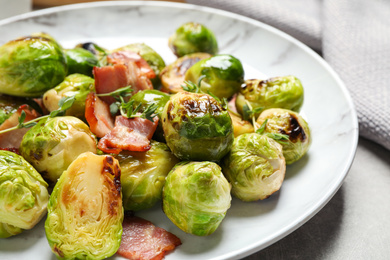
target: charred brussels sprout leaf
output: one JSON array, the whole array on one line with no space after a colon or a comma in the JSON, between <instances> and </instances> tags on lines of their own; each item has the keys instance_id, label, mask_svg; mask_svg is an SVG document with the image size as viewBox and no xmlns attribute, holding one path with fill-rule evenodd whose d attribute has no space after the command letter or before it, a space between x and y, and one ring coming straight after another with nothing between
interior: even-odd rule
<instances>
[{"instance_id":1,"label":"charred brussels sprout leaf","mask_svg":"<svg viewBox=\"0 0 390 260\"><path fill-rule=\"evenodd\" d=\"M120 170L118 161L111 156L103 155L101 156L88 152L78 156L61 176L54 188L49 200L48 209L48 215L45 224L46 237L53 252L61 259L104 259L114 254L120 246L122 231L123 212L120 182Z\"/></svg>"},{"instance_id":2,"label":"charred brussels sprout leaf","mask_svg":"<svg viewBox=\"0 0 390 260\"><path fill-rule=\"evenodd\" d=\"M209 95L203 94L183 92L179 92L173 96L167 103L162 114L163 128L165 137L167 144L175 156L182 160L202 160L217 161L227 154L233 142L233 131L232 122L226 108Z\"/></svg>"},{"instance_id":3,"label":"charred brussels sprout leaf","mask_svg":"<svg viewBox=\"0 0 390 260\"><path fill-rule=\"evenodd\" d=\"M5 238L20 233L24 229L30 229L34 227L46 213L49 196L47 189L47 184L33 167L20 156L12 152L0 150L0 238Z\"/></svg>"},{"instance_id":4,"label":"charred brussels sprout leaf","mask_svg":"<svg viewBox=\"0 0 390 260\"><path fill-rule=\"evenodd\" d=\"M89 128L84 122L77 118L68 116L57 117L41 120L24 135L20 148L21 155L37 169L46 181L51 185L55 184L62 173L79 154L90 151L96 153L96 140Z\"/></svg>"},{"instance_id":5,"label":"charred brussels sprout leaf","mask_svg":"<svg viewBox=\"0 0 390 260\"><path fill-rule=\"evenodd\" d=\"M181 57L185 55L198 52L202 52L209 53L215 55L218 51L218 46L216 38L213 32L202 24L190 22L179 27L174 34L170 37L168 42L169 46L173 52L176 56Z\"/></svg>"},{"instance_id":6,"label":"charred brussels sprout leaf","mask_svg":"<svg viewBox=\"0 0 390 260\"><path fill-rule=\"evenodd\" d=\"M311 143L311 136L310 129L307 122L297 113L290 110L284 109L267 109L262 112L256 122L260 125L264 124L263 134L274 135L286 135L288 139L281 142L283 149L283 153L286 160L286 164L291 164L301 158L305 155L309 148Z\"/></svg>"},{"instance_id":7,"label":"charred brussels sprout leaf","mask_svg":"<svg viewBox=\"0 0 390 260\"><path fill-rule=\"evenodd\" d=\"M122 47L117 49L111 52L123 51L126 50L137 53L138 54L144 59L153 70L155 72L156 76L155 78L151 79L153 86L155 89L159 89L161 84L159 76L161 72L164 68L165 67L165 63L161 56L153 49L149 46L143 43L134 43Z\"/></svg>"},{"instance_id":8,"label":"charred brussels sprout leaf","mask_svg":"<svg viewBox=\"0 0 390 260\"><path fill-rule=\"evenodd\" d=\"M272 139L264 135L260 135L255 133L249 133L238 136L234 141L233 146L229 154L223 158L222 163L223 173L232 185L232 194L243 201L252 201L265 199L275 192L279 190L284 179L286 167L281 145Z\"/></svg>"},{"instance_id":9,"label":"charred brussels sprout leaf","mask_svg":"<svg viewBox=\"0 0 390 260\"><path fill-rule=\"evenodd\" d=\"M88 76L81 74L73 74L66 77L59 85L54 88L49 90L44 94L43 98L43 102L46 108L51 112L59 108L58 104L61 98L66 97L74 96L75 100L71 108L66 111L66 115L73 116L83 119L85 112L85 103L87 95L94 90L94 79Z\"/></svg>"},{"instance_id":10,"label":"charred brussels sprout leaf","mask_svg":"<svg viewBox=\"0 0 390 260\"><path fill-rule=\"evenodd\" d=\"M78 73L93 77L93 75L92 71L94 66L98 66L99 62L96 56L89 51L82 48L75 48L73 49L65 50L66 57L67 59L68 71L68 75Z\"/></svg>"},{"instance_id":11,"label":"charred brussels sprout leaf","mask_svg":"<svg viewBox=\"0 0 390 260\"><path fill-rule=\"evenodd\" d=\"M46 91L54 87L64 79L67 73L66 59L62 48L54 41L50 39L42 37L26 37L15 40L9 42L0 47L0 93L2 93L16 96L35 97L42 95Z\"/></svg>"},{"instance_id":12,"label":"charred brussels sprout leaf","mask_svg":"<svg viewBox=\"0 0 390 260\"><path fill-rule=\"evenodd\" d=\"M165 142L164 134L163 133L161 116L165 105L170 99L170 95L160 91L156 90L144 90L138 92L131 97L129 101L134 101L133 106L136 107L140 104L139 112L143 112L149 107L154 104L157 108L154 113L160 118L159 122L153 138L159 141Z\"/></svg>"},{"instance_id":13,"label":"charred brussels sprout leaf","mask_svg":"<svg viewBox=\"0 0 390 260\"><path fill-rule=\"evenodd\" d=\"M144 153L136 152L121 152L117 158L120 164L121 170L121 180L124 210L129 210L138 211L152 207L155 203L161 199L163 186L165 182L165 179L169 172L179 160L172 154L166 144L152 141L150 150Z\"/></svg>"},{"instance_id":14,"label":"charred brussels sprout leaf","mask_svg":"<svg viewBox=\"0 0 390 260\"><path fill-rule=\"evenodd\" d=\"M174 62L166 67L162 70L160 76L162 84L162 90L166 91L170 93L175 93L183 91L182 86L185 80L185 74L189 68L199 61L205 59L212 57L207 53L192 53L194 54L189 54L179 58Z\"/></svg>"},{"instance_id":15,"label":"charred brussels sprout leaf","mask_svg":"<svg viewBox=\"0 0 390 260\"><path fill-rule=\"evenodd\" d=\"M241 115L245 116L244 111L248 101L251 108L257 112L255 116L258 116L262 110L270 108L284 108L299 112L304 100L304 90L299 79L293 76L285 76L283 77L276 77L265 80L260 80L256 79L246 80L241 89L236 100L236 106L237 110Z\"/></svg>"},{"instance_id":16,"label":"charred brussels sprout leaf","mask_svg":"<svg viewBox=\"0 0 390 260\"><path fill-rule=\"evenodd\" d=\"M227 210L230 208L231 198L230 192L231 186L222 173L220 168L217 164L210 162L183 162L176 165L168 175L163 191L163 210L170 220L177 226L185 232L200 236L204 236L212 234L218 227L225 216Z\"/></svg>"},{"instance_id":17,"label":"charred brussels sprout leaf","mask_svg":"<svg viewBox=\"0 0 390 260\"><path fill-rule=\"evenodd\" d=\"M224 55L217 55L207 59L202 60L193 65L185 74L185 81L198 82L201 77L204 77L200 84L201 91L205 93L211 93L220 98L229 98L239 91L244 78L244 71L241 62L236 58L230 55L222 54Z\"/></svg>"}]
</instances>

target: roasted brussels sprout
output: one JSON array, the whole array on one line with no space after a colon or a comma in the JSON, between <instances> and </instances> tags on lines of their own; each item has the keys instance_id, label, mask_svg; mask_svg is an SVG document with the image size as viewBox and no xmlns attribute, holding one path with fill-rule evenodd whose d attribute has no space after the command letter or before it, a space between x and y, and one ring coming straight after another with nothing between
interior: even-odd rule
<instances>
[{"instance_id":1,"label":"roasted brussels sprout","mask_svg":"<svg viewBox=\"0 0 390 260\"><path fill-rule=\"evenodd\" d=\"M81 74L73 74L66 77L59 85L54 88L49 90L44 94L43 98L43 102L45 106L50 112L58 109L59 108L58 104L61 98L66 97L75 96L75 100L71 108L66 111L66 115L73 116L83 119L85 112L85 105L87 94L95 90L94 85L94 79L88 76Z\"/></svg>"},{"instance_id":2,"label":"roasted brussels sprout","mask_svg":"<svg viewBox=\"0 0 390 260\"><path fill-rule=\"evenodd\" d=\"M153 86L155 89L159 89L161 84L159 76L161 71L162 71L165 66L165 63L161 56L153 49L149 46L143 43L133 43L114 50L111 52L118 52L116 51L126 50L134 52L140 55L148 64L153 70L155 72L156 76L155 78L151 79Z\"/></svg>"},{"instance_id":3,"label":"roasted brussels sprout","mask_svg":"<svg viewBox=\"0 0 390 260\"><path fill-rule=\"evenodd\" d=\"M216 163L203 161L205 162L182 162L176 165L168 175L163 190L163 210L170 220L177 226L185 232L200 236L204 236L212 234L218 227L225 216L226 212L230 208L231 198L230 192L231 186L222 173L220 168Z\"/></svg>"},{"instance_id":4,"label":"roasted brussels sprout","mask_svg":"<svg viewBox=\"0 0 390 260\"><path fill-rule=\"evenodd\" d=\"M262 125L266 121L264 128L264 134L270 133L271 134L280 134L288 136L288 140L282 142L283 149L283 153L287 164L291 164L301 158L305 155L309 148L311 143L311 138L310 129L308 123L297 113L290 110L284 109L267 109L262 112L257 120L257 124Z\"/></svg>"},{"instance_id":5,"label":"roasted brussels sprout","mask_svg":"<svg viewBox=\"0 0 390 260\"><path fill-rule=\"evenodd\" d=\"M284 179L286 167L281 145L271 138L265 135L261 135L254 133L249 133L238 136L234 141L233 146L229 154L223 158L222 163L223 173L232 185L232 194L243 201L251 201L262 200L269 197L270 195L279 190Z\"/></svg>"},{"instance_id":6,"label":"roasted brussels sprout","mask_svg":"<svg viewBox=\"0 0 390 260\"><path fill-rule=\"evenodd\" d=\"M163 92L156 90L144 90L138 92L131 97L130 101L134 100L134 108L136 108L140 103L141 105L139 111L139 112L143 112L147 107L153 105L153 104L157 106L157 108L155 111L159 118L160 119L156 130L154 134L153 138L158 141L165 142L165 140L162 125L161 115L163 111L165 104L169 101L170 97L171 96Z\"/></svg>"},{"instance_id":7,"label":"roasted brussels sprout","mask_svg":"<svg viewBox=\"0 0 390 260\"><path fill-rule=\"evenodd\" d=\"M62 48L54 41L50 39L42 37L35 37L26 37L14 40L7 43L0 47L0 93L17 96L32 97L36 97L42 95L45 91L54 87L64 79L67 73L66 59Z\"/></svg>"},{"instance_id":8,"label":"roasted brussels sprout","mask_svg":"<svg viewBox=\"0 0 390 260\"><path fill-rule=\"evenodd\" d=\"M46 237L53 252L61 259L104 259L114 254L118 249L120 245L122 233L123 210L122 203L120 181L120 170L118 161L109 155L98 155L88 152L80 155L69 166L67 170L63 173L55 186L50 198L48 206L48 215L45 224Z\"/></svg>"},{"instance_id":9,"label":"roasted brussels sprout","mask_svg":"<svg viewBox=\"0 0 390 260\"><path fill-rule=\"evenodd\" d=\"M194 54L189 54L179 58L173 63L169 65L162 70L160 74L162 85L162 90L171 93L175 93L183 91L182 85L184 82L185 74L189 68L199 61L205 59L212 57L207 53L192 53Z\"/></svg>"},{"instance_id":10,"label":"roasted brussels sprout","mask_svg":"<svg viewBox=\"0 0 390 260\"><path fill-rule=\"evenodd\" d=\"M229 151L233 141L233 131L232 122L226 108L209 95L196 93L180 92L171 97L165 106L162 114L163 128L167 144L175 156L182 160L200 160L218 161Z\"/></svg>"},{"instance_id":11,"label":"roasted brussels sprout","mask_svg":"<svg viewBox=\"0 0 390 260\"><path fill-rule=\"evenodd\" d=\"M209 53L213 55L218 54L218 44L215 36L213 32L202 24L191 22L184 24L178 28L174 34L169 38L168 44L170 48L176 56L181 57L185 55L198 52L202 52Z\"/></svg>"},{"instance_id":12,"label":"roasted brussels sprout","mask_svg":"<svg viewBox=\"0 0 390 260\"><path fill-rule=\"evenodd\" d=\"M244 78L244 72L242 64L238 59L230 55L222 54L224 55L217 55L200 61L195 64L189 69L187 71L185 75L185 80L197 83L201 77L205 77L201 80L200 89L205 93L211 93L219 98L229 98L239 91Z\"/></svg>"},{"instance_id":13,"label":"roasted brussels sprout","mask_svg":"<svg viewBox=\"0 0 390 260\"><path fill-rule=\"evenodd\" d=\"M0 238L4 238L21 233L25 229L30 229L34 227L46 213L49 197L46 183L39 174L23 157L12 152L0 150Z\"/></svg>"},{"instance_id":14,"label":"roasted brussels sprout","mask_svg":"<svg viewBox=\"0 0 390 260\"><path fill-rule=\"evenodd\" d=\"M79 154L90 151L96 153L96 139L86 124L78 118L69 116L57 117L41 120L24 135L20 148L21 155L37 169L45 180L51 185L55 184L62 173Z\"/></svg>"},{"instance_id":15,"label":"roasted brussels sprout","mask_svg":"<svg viewBox=\"0 0 390 260\"><path fill-rule=\"evenodd\" d=\"M276 77L265 80L260 80L256 79L246 80L242 86L236 100L236 107L238 112L242 115L244 115L244 107L248 102L252 109L257 109L256 117L258 116L262 110L269 108L283 108L292 110L298 112L303 104L304 92L302 85L299 79L293 76L286 76L282 77Z\"/></svg>"},{"instance_id":16,"label":"roasted brussels sprout","mask_svg":"<svg viewBox=\"0 0 390 260\"><path fill-rule=\"evenodd\" d=\"M151 140L151 149L146 152L131 152L123 151L117 156L121 169L121 180L124 209L136 211L152 207L155 203L161 199L163 186L165 182L165 179L169 172L179 161L170 151L166 144Z\"/></svg>"},{"instance_id":17,"label":"roasted brussels sprout","mask_svg":"<svg viewBox=\"0 0 390 260\"><path fill-rule=\"evenodd\" d=\"M94 66L98 66L99 62L97 57L89 51L82 48L76 47L77 48L65 50L66 57L67 59L68 71L68 75L78 73L93 77L93 73L92 72Z\"/></svg>"},{"instance_id":18,"label":"roasted brussels sprout","mask_svg":"<svg viewBox=\"0 0 390 260\"><path fill-rule=\"evenodd\" d=\"M254 132L254 128L250 122L242 119L240 115L234 112L230 111L228 111L230 116L232 120L233 126L234 137L236 137L242 134L247 133L252 133Z\"/></svg>"}]
</instances>

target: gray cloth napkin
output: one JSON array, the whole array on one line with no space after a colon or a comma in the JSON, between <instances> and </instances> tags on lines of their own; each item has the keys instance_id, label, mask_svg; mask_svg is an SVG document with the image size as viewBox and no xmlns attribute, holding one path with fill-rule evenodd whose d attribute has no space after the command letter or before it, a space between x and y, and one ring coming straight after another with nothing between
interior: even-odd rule
<instances>
[{"instance_id":1,"label":"gray cloth napkin","mask_svg":"<svg viewBox=\"0 0 390 260\"><path fill-rule=\"evenodd\" d=\"M212 7L236 13L261 21L277 28L291 35L321 53L326 61L331 65L344 81L352 96L358 115L360 135L390 149L390 0L384 0L279 0L186 0L190 3Z\"/></svg>"}]
</instances>

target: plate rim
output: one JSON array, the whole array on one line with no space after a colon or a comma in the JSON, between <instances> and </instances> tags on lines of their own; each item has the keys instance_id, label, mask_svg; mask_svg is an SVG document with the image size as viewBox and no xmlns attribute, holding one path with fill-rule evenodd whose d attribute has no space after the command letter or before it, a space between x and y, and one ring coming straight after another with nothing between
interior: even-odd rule
<instances>
[{"instance_id":1,"label":"plate rim","mask_svg":"<svg viewBox=\"0 0 390 260\"><path fill-rule=\"evenodd\" d=\"M242 21L264 29L278 36L295 45L304 51L317 61L333 78L342 92L349 109L349 114L351 115L352 127L351 134L353 135L343 169L341 170L342 174L326 193L309 208L305 210L301 216L293 221L288 225L271 236L266 237L253 243L248 246L212 259L237 259L247 256L264 249L269 246L292 233L312 218L330 201L342 185L349 172L356 154L359 137L358 119L354 103L348 89L336 71L315 51L294 37L272 26L254 19L235 13L215 8L185 3L153 1L97 1L95 2L90 2L73 4L47 8L45 9L32 11L27 13L21 14L0 20L0 27L5 26L8 24L22 20L65 11L69 11L79 9L85 9L108 6L138 6L169 7L200 11L215 14Z\"/></svg>"}]
</instances>

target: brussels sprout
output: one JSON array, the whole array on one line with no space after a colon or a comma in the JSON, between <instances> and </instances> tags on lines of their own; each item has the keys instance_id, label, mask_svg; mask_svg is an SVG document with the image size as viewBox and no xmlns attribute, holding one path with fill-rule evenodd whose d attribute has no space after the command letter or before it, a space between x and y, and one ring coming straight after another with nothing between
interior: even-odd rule
<instances>
[{"instance_id":1,"label":"brussels sprout","mask_svg":"<svg viewBox=\"0 0 390 260\"><path fill-rule=\"evenodd\" d=\"M34 227L46 213L49 197L46 183L35 169L21 156L9 151L0 150L0 238L4 238L18 234L24 229L30 229Z\"/></svg>"},{"instance_id":2,"label":"brussels sprout","mask_svg":"<svg viewBox=\"0 0 390 260\"><path fill-rule=\"evenodd\" d=\"M147 107L153 105L153 104L157 105L157 109L155 111L159 118L160 119L156 130L153 137L155 139L158 141L165 142L164 134L163 133L161 115L163 111L165 104L169 101L170 97L171 96L163 92L156 90L144 90L138 92L131 97L130 101L134 100L134 108L141 104L139 111L139 112L143 112Z\"/></svg>"},{"instance_id":3,"label":"brussels sprout","mask_svg":"<svg viewBox=\"0 0 390 260\"><path fill-rule=\"evenodd\" d=\"M233 146L229 154L223 158L221 165L225 176L232 185L232 194L243 201L251 201L262 200L269 197L270 195L279 190L284 179L286 167L281 145L271 138L265 135L261 135L254 133L249 133L238 136L234 141Z\"/></svg>"},{"instance_id":4,"label":"brussels sprout","mask_svg":"<svg viewBox=\"0 0 390 260\"><path fill-rule=\"evenodd\" d=\"M233 131L232 122L226 108L209 95L203 94L183 92L179 92L171 97L165 106L162 114L163 128L167 144L175 156L182 160L200 160L218 161L229 151L233 141Z\"/></svg>"},{"instance_id":5,"label":"brussels sprout","mask_svg":"<svg viewBox=\"0 0 390 260\"><path fill-rule=\"evenodd\" d=\"M218 46L216 38L213 32L202 24L191 22L184 24L178 28L174 34L169 38L168 44L170 48L176 56L181 57L185 55L198 52L202 52L209 53L213 55L217 54L218 50Z\"/></svg>"},{"instance_id":6,"label":"brussels sprout","mask_svg":"<svg viewBox=\"0 0 390 260\"><path fill-rule=\"evenodd\" d=\"M42 95L45 91L54 87L64 79L67 73L66 59L62 48L54 41L47 38L39 37L27 37L14 40L9 42L0 47L0 93L17 96L34 97Z\"/></svg>"},{"instance_id":7,"label":"brussels sprout","mask_svg":"<svg viewBox=\"0 0 390 260\"><path fill-rule=\"evenodd\" d=\"M23 233L23 229L10 225L4 223L0 223L0 238L7 238L21 233L22 231Z\"/></svg>"},{"instance_id":8,"label":"brussels sprout","mask_svg":"<svg viewBox=\"0 0 390 260\"><path fill-rule=\"evenodd\" d=\"M230 207L231 199L231 186L222 173L220 168L216 163L203 161L205 162L182 162L176 165L168 175L163 190L163 210L170 220L177 226L185 232L200 236L204 236L212 234L218 227L225 216L226 212Z\"/></svg>"},{"instance_id":9,"label":"brussels sprout","mask_svg":"<svg viewBox=\"0 0 390 260\"><path fill-rule=\"evenodd\" d=\"M96 139L88 127L84 122L77 118L68 116L58 117L40 120L37 125L33 126L24 136L21 143L20 150L21 155L36 168L47 182L51 185L55 184L62 173L79 154L90 151L96 153Z\"/></svg>"},{"instance_id":10,"label":"brussels sprout","mask_svg":"<svg viewBox=\"0 0 390 260\"><path fill-rule=\"evenodd\" d=\"M71 74L78 73L93 77L93 75L92 71L94 66L98 66L99 62L96 56L89 51L82 48L79 48L75 47L77 48L66 50L65 51L66 56L67 60L68 70L68 75Z\"/></svg>"},{"instance_id":11,"label":"brussels sprout","mask_svg":"<svg viewBox=\"0 0 390 260\"><path fill-rule=\"evenodd\" d=\"M100 63L104 62L103 63L106 61L103 61L109 51L106 49L92 42L87 42L85 43L81 43L75 46L77 47L74 48L81 48L88 51L94 55L98 60L100 65L103 65Z\"/></svg>"},{"instance_id":12,"label":"brussels sprout","mask_svg":"<svg viewBox=\"0 0 390 260\"><path fill-rule=\"evenodd\" d=\"M173 63L166 67L161 71L160 76L162 84L162 90L172 93L176 93L184 90L181 85L184 83L185 74L189 68L199 61L205 59L212 57L207 53L192 53L194 54L189 54L179 58Z\"/></svg>"},{"instance_id":13,"label":"brussels sprout","mask_svg":"<svg viewBox=\"0 0 390 260\"><path fill-rule=\"evenodd\" d=\"M206 93L210 92L219 98L229 98L239 91L244 78L244 71L241 62L233 56L224 54L222 55L217 55L207 59L202 60L193 65L190 69L188 69L185 75L185 80L194 82L198 82L201 77L205 77L201 81L200 87L203 92Z\"/></svg>"},{"instance_id":14,"label":"brussels sprout","mask_svg":"<svg viewBox=\"0 0 390 260\"><path fill-rule=\"evenodd\" d=\"M247 121L242 119L240 115L231 111L228 111L230 116L232 120L233 126L234 137L247 133L252 133L254 132L254 128L251 123Z\"/></svg>"},{"instance_id":15,"label":"brussels sprout","mask_svg":"<svg viewBox=\"0 0 390 260\"><path fill-rule=\"evenodd\" d=\"M59 108L58 104L61 98L66 97L75 96L75 100L71 108L66 111L66 115L73 116L83 119L85 112L85 103L87 95L91 92L95 90L94 85L94 79L88 76L80 74L73 74L66 77L59 85L54 88L49 90L44 94L43 98L43 102L45 106L50 112L58 109Z\"/></svg>"},{"instance_id":16,"label":"brussels sprout","mask_svg":"<svg viewBox=\"0 0 390 260\"><path fill-rule=\"evenodd\" d=\"M151 149L145 153L141 152L131 152L123 151L117 156L121 169L121 180L124 209L136 211L152 207L155 203L161 199L163 185L164 185L166 177L175 164L179 162L179 161L170 151L166 144L151 140Z\"/></svg>"},{"instance_id":17,"label":"brussels sprout","mask_svg":"<svg viewBox=\"0 0 390 260\"><path fill-rule=\"evenodd\" d=\"M105 155L100 156L87 152L78 156L76 160L70 164L67 170L63 173L55 186L50 198L48 205L48 215L45 224L46 237L53 252L61 259L104 259L113 255L118 249L120 245L122 233L123 210L122 203L120 181L120 170L118 161L111 156Z\"/></svg>"},{"instance_id":18,"label":"brussels sprout","mask_svg":"<svg viewBox=\"0 0 390 260\"><path fill-rule=\"evenodd\" d=\"M297 113L290 110L284 109L267 109L262 112L257 120L257 124L261 125L267 120L265 124L263 133L277 134L288 135L288 140L282 142L283 149L283 153L286 160L286 164L291 164L301 158L305 155L309 148L311 143L311 136L309 126L307 122Z\"/></svg>"},{"instance_id":19,"label":"brussels sprout","mask_svg":"<svg viewBox=\"0 0 390 260\"><path fill-rule=\"evenodd\" d=\"M155 78L151 79L153 85L155 89L159 88L161 83L159 77L160 73L163 69L165 67L165 63L161 56L154 50L150 47L147 45L143 43L134 43L122 47L112 51L113 52L126 50L137 53L138 54L144 59L153 70L155 72L156 76Z\"/></svg>"},{"instance_id":20,"label":"brussels sprout","mask_svg":"<svg viewBox=\"0 0 390 260\"><path fill-rule=\"evenodd\" d=\"M236 100L236 107L238 112L242 115L244 115L244 107L248 102L252 108L257 110L256 116L258 116L262 110L269 108L283 108L292 110L298 112L303 104L304 92L302 85L299 79L293 76L286 76L282 77L277 77L266 80L260 80L256 79L246 80L241 89Z\"/></svg>"}]
</instances>

